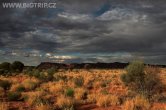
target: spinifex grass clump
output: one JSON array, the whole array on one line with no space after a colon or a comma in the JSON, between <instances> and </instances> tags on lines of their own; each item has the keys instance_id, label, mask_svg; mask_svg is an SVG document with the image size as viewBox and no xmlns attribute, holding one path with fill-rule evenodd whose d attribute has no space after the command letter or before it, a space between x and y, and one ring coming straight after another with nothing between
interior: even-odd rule
<instances>
[{"instance_id":1,"label":"spinifex grass clump","mask_svg":"<svg viewBox=\"0 0 166 110\"><path fill-rule=\"evenodd\" d=\"M19 92L9 92L8 95L8 99L11 101L16 101L20 99L21 95L21 93Z\"/></svg>"},{"instance_id":2,"label":"spinifex grass clump","mask_svg":"<svg viewBox=\"0 0 166 110\"><path fill-rule=\"evenodd\" d=\"M17 92L21 92L25 91L25 87L23 85L19 85L21 86L18 86L16 90Z\"/></svg>"},{"instance_id":3,"label":"spinifex grass clump","mask_svg":"<svg viewBox=\"0 0 166 110\"><path fill-rule=\"evenodd\" d=\"M79 87L83 86L84 82L84 78L82 77L78 77L74 79L74 81L75 85Z\"/></svg>"},{"instance_id":4,"label":"spinifex grass clump","mask_svg":"<svg viewBox=\"0 0 166 110\"><path fill-rule=\"evenodd\" d=\"M71 88L70 88L66 90L66 96L73 97L74 95L74 90Z\"/></svg>"}]
</instances>

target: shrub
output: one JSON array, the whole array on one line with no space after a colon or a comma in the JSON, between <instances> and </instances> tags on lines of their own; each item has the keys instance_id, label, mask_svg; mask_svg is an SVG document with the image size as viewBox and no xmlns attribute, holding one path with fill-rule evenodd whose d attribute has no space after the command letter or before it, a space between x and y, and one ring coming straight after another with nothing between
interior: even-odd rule
<instances>
[{"instance_id":1,"label":"shrub","mask_svg":"<svg viewBox=\"0 0 166 110\"><path fill-rule=\"evenodd\" d=\"M19 61L16 61L12 63L11 66L11 70L14 72L22 72L23 68L24 68L24 64L23 63Z\"/></svg>"},{"instance_id":2,"label":"shrub","mask_svg":"<svg viewBox=\"0 0 166 110\"><path fill-rule=\"evenodd\" d=\"M21 92L25 91L25 87L23 85L19 85L21 86L18 86L16 90L17 92Z\"/></svg>"},{"instance_id":3,"label":"shrub","mask_svg":"<svg viewBox=\"0 0 166 110\"><path fill-rule=\"evenodd\" d=\"M37 87L37 83L29 81L30 82L27 82L23 83L24 86L26 90L33 90Z\"/></svg>"},{"instance_id":4,"label":"shrub","mask_svg":"<svg viewBox=\"0 0 166 110\"><path fill-rule=\"evenodd\" d=\"M66 90L66 96L73 97L74 95L74 90L71 88L70 88Z\"/></svg>"},{"instance_id":5,"label":"shrub","mask_svg":"<svg viewBox=\"0 0 166 110\"><path fill-rule=\"evenodd\" d=\"M35 67L31 66L24 68L23 73L24 71L24 73L29 75L33 70Z\"/></svg>"},{"instance_id":6,"label":"shrub","mask_svg":"<svg viewBox=\"0 0 166 110\"><path fill-rule=\"evenodd\" d=\"M53 67L49 69L47 69L48 76L49 75L53 76L55 72L56 74L57 70L57 69Z\"/></svg>"},{"instance_id":7,"label":"shrub","mask_svg":"<svg viewBox=\"0 0 166 110\"><path fill-rule=\"evenodd\" d=\"M36 69L32 69L34 70L28 72L26 73L30 76L33 76L43 81L49 81L53 79L53 73L49 73Z\"/></svg>"},{"instance_id":8,"label":"shrub","mask_svg":"<svg viewBox=\"0 0 166 110\"><path fill-rule=\"evenodd\" d=\"M9 91L8 96L9 101L18 101L21 97L21 93L19 92L10 92Z\"/></svg>"},{"instance_id":9,"label":"shrub","mask_svg":"<svg viewBox=\"0 0 166 110\"><path fill-rule=\"evenodd\" d=\"M35 78L33 79L32 77L31 79L27 79L22 82L22 86L24 86L26 90L33 90L38 86L39 82L40 81Z\"/></svg>"},{"instance_id":10,"label":"shrub","mask_svg":"<svg viewBox=\"0 0 166 110\"><path fill-rule=\"evenodd\" d=\"M29 106L41 104L41 103L46 104L46 101L48 100L43 100L43 96L46 94L42 91L38 91L34 92L30 92L24 95L25 98L26 96L26 101Z\"/></svg>"},{"instance_id":11,"label":"shrub","mask_svg":"<svg viewBox=\"0 0 166 110\"><path fill-rule=\"evenodd\" d=\"M2 62L4 63L0 64L0 69L1 71L0 72L1 74L10 72L10 63L6 62Z\"/></svg>"},{"instance_id":12,"label":"shrub","mask_svg":"<svg viewBox=\"0 0 166 110\"><path fill-rule=\"evenodd\" d=\"M143 81L145 75L144 70L144 63L139 61L135 61L133 62L129 65L128 66L126 69L127 74L126 72L126 74L122 74L121 79L126 85L130 83L132 83L136 84L137 87L141 89L143 89L142 86L144 82Z\"/></svg>"},{"instance_id":13,"label":"shrub","mask_svg":"<svg viewBox=\"0 0 166 110\"><path fill-rule=\"evenodd\" d=\"M143 62L135 61L137 62L133 62L127 67L126 71L128 72L126 74L122 74L121 77L121 79L125 84L129 86L129 88L134 90L141 94L145 95L149 100L155 93L160 92L157 90L160 90L162 84L161 83L159 79L158 73L160 72L158 70L154 68L148 67L145 68L144 64Z\"/></svg>"},{"instance_id":14,"label":"shrub","mask_svg":"<svg viewBox=\"0 0 166 110\"><path fill-rule=\"evenodd\" d=\"M79 87L83 86L84 82L84 78L82 77L78 77L74 79L74 81L75 85Z\"/></svg>"},{"instance_id":15,"label":"shrub","mask_svg":"<svg viewBox=\"0 0 166 110\"><path fill-rule=\"evenodd\" d=\"M57 71L58 70L54 67L53 67L49 69L47 69L46 73L48 73L44 75L46 76L42 75L45 77L43 79L47 80L45 81L50 81L54 79L54 75Z\"/></svg>"},{"instance_id":16,"label":"shrub","mask_svg":"<svg viewBox=\"0 0 166 110\"><path fill-rule=\"evenodd\" d=\"M4 90L8 90L11 86L11 83L9 81L5 80L0 80L0 88L1 86Z\"/></svg>"},{"instance_id":17,"label":"shrub","mask_svg":"<svg viewBox=\"0 0 166 110\"><path fill-rule=\"evenodd\" d=\"M40 78L41 76L41 71L37 70L39 69L34 69L31 73L30 72L31 76L33 76L37 78Z\"/></svg>"},{"instance_id":18,"label":"shrub","mask_svg":"<svg viewBox=\"0 0 166 110\"><path fill-rule=\"evenodd\" d=\"M102 89L101 92L101 94L105 95L109 94L108 90L104 89Z\"/></svg>"},{"instance_id":19,"label":"shrub","mask_svg":"<svg viewBox=\"0 0 166 110\"><path fill-rule=\"evenodd\" d=\"M102 82L101 85L101 87L106 87L107 85L107 83L106 82Z\"/></svg>"}]
</instances>

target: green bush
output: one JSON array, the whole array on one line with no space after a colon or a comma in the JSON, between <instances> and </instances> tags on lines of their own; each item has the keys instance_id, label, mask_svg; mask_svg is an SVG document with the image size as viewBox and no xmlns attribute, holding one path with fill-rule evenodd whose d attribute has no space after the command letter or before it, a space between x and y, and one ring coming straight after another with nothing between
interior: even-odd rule
<instances>
[{"instance_id":1,"label":"green bush","mask_svg":"<svg viewBox=\"0 0 166 110\"><path fill-rule=\"evenodd\" d=\"M5 80L0 80L0 88L1 86L4 90L8 90L11 86L11 83L9 81Z\"/></svg>"},{"instance_id":2,"label":"green bush","mask_svg":"<svg viewBox=\"0 0 166 110\"><path fill-rule=\"evenodd\" d=\"M7 62L4 62L0 64L0 74L4 75L2 74L6 73L9 73L10 71L10 66L11 64Z\"/></svg>"},{"instance_id":3,"label":"green bush","mask_svg":"<svg viewBox=\"0 0 166 110\"><path fill-rule=\"evenodd\" d=\"M34 76L34 73L35 69L31 69L33 70L26 70L25 74L29 75L30 77Z\"/></svg>"},{"instance_id":4,"label":"green bush","mask_svg":"<svg viewBox=\"0 0 166 110\"><path fill-rule=\"evenodd\" d=\"M121 79L125 84L125 85L129 84L131 80L131 76L130 78L127 74L123 74L121 75Z\"/></svg>"},{"instance_id":5,"label":"green bush","mask_svg":"<svg viewBox=\"0 0 166 110\"><path fill-rule=\"evenodd\" d=\"M32 71L28 71L28 73L26 73L30 76L33 76L37 78L41 77L40 76L41 71L40 71L37 69L33 69Z\"/></svg>"},{"instance_id":6,"label":"green bush","mask_svg":"<svg viewBox=\"0 0 166 110\"><path fill-rule=\"evenodd\" d=\"M31 70L27 70L26 73L27 74L30 76L32 76L44 81L48 81L53 80L54 76L53 76L55 72L55 70L53 69L49 69L45 71L42 71L37 69L33 69Z\"/></svg>"},{"instance_id":7,"label":"green bush","mask_svg":"<svg viewBox=\"0 0 166 110\"><path fill-rule=\"evenodd\" d=\"M30 74L28 73L32 72L35 67L30 66L23 69L25 70L23 72L26 74Z\"/></svg>"},{"instance_id":8,"label":"green bush","mask_svg":"<svg viewBox=\"0 0 166 110\"><path fill-rule=\"evenodd\" d=\"M106 87L108 85L106 83L102 83L101 86L102 87Z\"/></svg>"},{"instance_id":9,"label":"green bush","mask_svg":"<svg viewBox=\"0 0 166 110\"><path fill-rule=\"evenodd\" d=\"M74 95L74 90L71 88L70 88L66 90L66 96L73 97Z\"/></svg>"},{"instance_id":10,"label":"green bush","mask_svg":"<svg viewBox=\"0 0 166 110\"><path fill-rule=\"evenodd\" d=\"M10 63L6 62L4 62L0 64L0 69L9 70L10 70Z\"/></svg>"},{"instance_id":11,"label":"green bush","mask_svg":"<svg viewBox=\"0 0 166 110\"><path fill-rule=\"evenodd\" d=\"M134 87L136 87L136 88L141 90L141 92L144 88L143 89L145 74L144 70L145 66L144 68L144 63L139 61L135 61L131 63L131 65L130 63L126 69L127 74L126 72L126 74L123 74L121 75L121 79L126 85L130 84L134 84L133 88Z\"/></svg>"},{"instance_id":12,"label":"green bush","mask_svg":"<svg viewBox=\"0 0 166 110\"><path fill-rule=\"evenodd\" d=\"M13 72L22 72L24 67L24 64L23 63L19 61L16 61L12 63L10 67L12 71Z\"/></svg>"},{"instance_id":13,"label":"green bush","mask_svg":"<svg viewBox=\"0 0 166 110\"><path fill-rule=\"evenodd\" d=\"M21 93L19 92L10 92L9 91L8 96L9 101L18 101L21 97Z\"/></svg>"},{"instance_id":14,"label":"green bush","mask_svg":"<svg viewBox=\"0 0 166 110\"><path fill-rule=\"evenodd\" d=\"M54 75L55 72L56 74L57 70L57 69L53 67L49 69L47 69L47 73L50 75Z\"/></svg>"},{"instance_id":15,"label":"green bush","mask_svg":"<svg viewBox=\"0 0 166 110\"><path fill-rule=\"evenodd\" d=\"M25 91L25 87L21 85L19 86L18 86L16 90L17 92L21 92Z\"/></svg>"},{"instance_id":16,"label":"green bush","mask_svg":"<svg viewBox=\"0 0 166 110\"><path fill-rule=\"evenodd\" d=\"M161 85L162 85L159 79L158 73L160 72L154 69L149 67L145 68L144 63L139 61L135 61L131 63L126 69L126 74L122 74L121 77L121 79L130 89L135 91L141 94L146 96L149 99L161 89Z\"/></svg>"},{"instance_id":17,"label":"green bush","mask_svg":"<svg viewBox=\"0 0 166 110\"><path fill-rule=\"evenodd\" d=\"M54 75L57 71L57 69L53 67L54 68L47 69L46 73L47 72L48 73L47 76L47 80L50 80L48 81L53 80L54 76Z\"/></svg>"}]
</instances>

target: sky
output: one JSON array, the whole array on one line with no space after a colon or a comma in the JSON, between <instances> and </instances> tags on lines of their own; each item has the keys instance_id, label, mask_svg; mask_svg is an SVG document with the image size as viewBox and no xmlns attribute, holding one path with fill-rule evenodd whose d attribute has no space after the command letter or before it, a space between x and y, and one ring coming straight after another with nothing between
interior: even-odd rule
<instances>
[{"instance_id":1,"label":"sky","mask_svg":"<svg viewBox=\"0 0 166 110\"><path fill-rule=\"evenodd\" d=\"M145 63L160 64L166 64L166 0L0 0L0 62L12 62L16 60L22 61L26 65L37 65L43 62L73 63L84 63L107 62L105 63L114 62L129 62L136 59L142 59ZM56 3L56 8L30 8L24 9L14 8L16 9L3 8L1 4L5 2L16 2L23 3L30 2L41 2Z\"/></svg>"}]
</instances>

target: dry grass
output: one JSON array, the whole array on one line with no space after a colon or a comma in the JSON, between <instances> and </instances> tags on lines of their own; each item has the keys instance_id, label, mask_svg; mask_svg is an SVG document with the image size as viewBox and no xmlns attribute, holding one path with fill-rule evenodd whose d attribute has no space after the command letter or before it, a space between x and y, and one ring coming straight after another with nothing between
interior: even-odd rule
<instances>
[{"instance_id":1,"label":"dry grass","mask_svg":"<svg viewBox=\"0 0 166 110\"><path fill-rule=\"evenodd\" d=\"M85 96L87 91L83 88L77 88L76 87L74 96L76 100L82 100Z\"/></svg>"},{"instance_id":2,"label":"dry grass","mask_svg":"<svg viewBox=\"0 0 166 110\"><path fill-rule=\"evenodd\" d=\"M35 110L52 110L54 109L50 106L52 105L46 104L41 104L43 103L39 104L35 107Z\"/></svg>"},{"instance_id":3,"label":"dry grass","mask_svg":"<svg viewBox=\"0 0 166 110\"><path fill-rule=\"evenodd\" d=\"M145 98L140 96L135 96L139 94L136 93L130 96L127 94L129 90L128 89L122 82L121 83L120 76L123 72L124 74L124 70L101 70L95 69L89 70L79 69L81 70L76 70L68 71L66 70L60 71L53 76L57 79L55 81L45 82L35 78L24 75L16 75L16 77L10 76L8 77L0 76L1 81L2 80L7 80L12 82L12 87L11 85L10 91L16 91L17 89L20 85L24 86L26 90L22 93L21 91L22 97L25 97L25 104L29 105L29 110L33 108L36 110L50 110L55 107L55 108L60 109L71 109L74 105L78 106L80 106L76 104L91 104L100 106L100 108L105 107L117 107L122 106L122 110L136 110L136 108L140 109L141 110L151 110L151 108L150 108L152 104L148 102ZM161 69L160 76L162 81L166 83L166 69ZM68 88L72 88L74 91L74 96L72 97L67 97L65 93L67 92L65 92ZM79 86L74 82L77 77L77 79L82 78L84 83ZM4 108L6 107L4 106L8 107L5 103L1 103L0 107L4 107L1 109L0 110L8 110ZM4 97L4 92L3 88L0 88L0 97ZM40 100L45 100L49 102L46 104L40 101ZM120 103L124 102L124 104L120 106ZM133 100L129 98L134 97ZM124 97L128 97L125 100ZM21 104L20 109L21 107L24 109ZM122 99L122 102L121 101L121 100L118 99ZM54 105L51 104L54 103ZM160 109L163 110L165 109Z\"/></svg>"},{"instance_id":4,"label":"dry grass","mask_svg":"<svg viewBox=\"0 0 166 110\"><path fill-rule=\"evenodd\" d=\"M56 94L60 93L64 91L63 89L63 85L60 84L62 83L57 83L59 82L55 83L49 87L49 91L54 94L56 93Z\"/></svg>"},{"instance_id":5,"label":"dry grass","mask_svg":"<svg viewBox=\"0 0 166 110\"><path fill-rule=\"evenodd\" d=\"M0 97L3 97L4 95L4 90L1 86L0 88Z\"/></svg>"},{"instance_id":6,"label":"dry grass","mask_svg":"<svg viewBox=\"0 0 166 110\"><path fill-rule=\"evenodd\" d=\"M16 92L17 88L21 85L18 83L14 84L13 83L10 89L10 91L14 92L15 90Z\"/></svg>"},{"instance_id":7,"label":"dry grass","mask_svg":"<svg viewBox=\"0 0 166 110\"><path fill-rule=\"evenodd\" d=\"M88 93L88 97L87 101L90 103L96 103L96 98L97 94L91 94L93 93L89 94Z\"/></svg>"},{"instance_id":8,"label":"dry grass","mask_svg":"<svg viewBox=\"0 0 166 110\"><path fill-rule=\"evenodd\" d=\"M62 96L58 97L56 102L54 103L59 107L57 108L66 109L71 108L74 104L74 100L70 97L65 97L64 95L60 95Z\"/></svg>"},{"instance_id":9,"label":"dry grass","mask_svg":"<svg viewBox=\"0 0 166 110\"><path fill-rule=\"evenodd\" d=\"M118 105L119 104L119 100L117 96L113 95L101 95L97 96L96 102L97 100L97 105L103 107L107 107L113 105Z\"/></svg>"},{"instance_id":10,"label":"dry grass","mask_svg":"<svg viewBox=\"0 0 166 110\"><path fill-rule=\"evenodd\" d=\"M29 106L35 105L35 104L39 103L40 99L46 94L42 91L34 91L36 92L31 92L23 93L22 95L26 97L27 97L26 102Z\"/></svg>"},{"instance_id":11,"label":"dry grass","mask_svg":"<svg viewBox=\"0 0 166 110\"><path fill-rule=\"evenodd\" d=\"M31 79L27 79L22 82L22 84L25 88L27 90L33 90L37 85L37 83L38 85L40 81L37 79L33 78Z\"/></svg>"},{"instance_id":12,"label":"dry grass","mask_svg":"<svg viewBox=\"0 0 166 110\"><path fill-rule=\"evenodd\" d=\"M136 97L130 100L127 100L124 104L123 109L126 110L138 110L136 109L145 110L150 110L151 105L150 104L148 100L142 96L136 96Z\"/></svg>"},{"instance_id":13,"label":"dry grass","mask_svg":"<svg viewBox=\"0 0 166 110\"><path fill-rule=\"evenodd\" d=\"M4 102L0 102L0 110L9 110L9 104Z\"/></svg>"}]
</instances>

